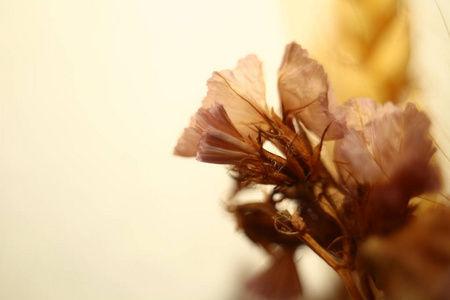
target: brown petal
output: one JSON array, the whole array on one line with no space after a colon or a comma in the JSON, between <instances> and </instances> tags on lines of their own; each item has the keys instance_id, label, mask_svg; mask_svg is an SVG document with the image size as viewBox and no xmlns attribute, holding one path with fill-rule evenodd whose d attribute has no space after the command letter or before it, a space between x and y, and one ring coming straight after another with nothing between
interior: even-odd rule
<instances>
[{"instance_id":1,"label":"brown petal","mask_svg":"<svg viewBox=\"0 0 450 300\"><path fill-rule=\"evenodd\" d=\"M284 115L286 119L299 118L306 127L320 137L330 123L331 124L326 135L326 139L334 139L342 137L345 126L342 117L341 108L333 102L333 97L329 98L329 88L327 80L327 76L322 66L308 56L308 52L295 43L291 43L286 48L285 54L279 72L278 87L283 107Z\"/></svg>"},{"instance_id":2,"label":"brown petal","mask_svg":"<svg viewBox=\"0 0 450 300\"><path fill-rule=\"evenodd\" d=\"M268 202L255 202L235 206L231 211L235 214L237 222L239 228L243 230L247 237L255 243L261 245L268 253L272 253L272 248L274 244L285 246L289 248L295 248L303 243L295 236L282 234L275 228L274 221L274 217L276 217L278 212L274 205Z\"/></svg>"},{"instance_id":3,"label":"brown petal","mask_svg":"<svg viewBox=\"0 0 450 300\"><path fill-rule=\"evenodd\" d=\"M428 210L400 230L384 238L371 238L361 247L360 257L364 267L368 269L374 277L379 287L383 288L386 292L387 299L448 299L450 291L450 211L446 206L434 210Z\"/></svg>"},{"instance_id":4,"label":"brown petal","mask_svg":"<svg viewBox=\"0 0 450 300\"><path fill-rule=\"evenodd\" d=\"M302 288L294 261L295 248L283 248L281 253L274 257L271 266L263 272L249 281L247 287L250 291L261 297L261 299L282 300L297 300L302 299Z\"/></svg>"}]
</instances>

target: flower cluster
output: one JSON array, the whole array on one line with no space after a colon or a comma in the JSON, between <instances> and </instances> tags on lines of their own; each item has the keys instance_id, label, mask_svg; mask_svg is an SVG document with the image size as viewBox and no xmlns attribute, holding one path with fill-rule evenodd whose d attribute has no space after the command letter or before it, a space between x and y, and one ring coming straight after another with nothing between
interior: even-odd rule
<instances>
[{"instance_id":1,"label":"flower cluster","mask_svg":"<svg viewBox=\"0 0 450 300\"><path fill-rule=\"evenodd\" d=\"M281 103L280 115L266 105L262 63L253 54L241 59L235 69L215 72L207 82L208 92L199 109L177 143L174 153L181 156L194 157L203 162L229 165L237 185L236 193L255 185L272 185L274 190L261 201L243 204L232 204L229 209L236 217L238 225L251 241L263 247L274 260L270 268L249 282L248 288L268 299L293 299L299 297L302 289L293 260L295 250L302 245L307 245L336 270L343 280L350 294L356 299L370 298L373 293L373 282L380 282L377 274L364 269L358 261L358 255L363 244L372 236L388 236L403 227L410 220L415 208L411 203L411 199L424 193L438 190L440 186L439 171L430 161L435 149L429 135L430 121L424 113L420 112L410 103L403 109L389 103L380 105L367 98L351 98L341 106L337 104L323 67L310 57L307 51L294 42L287 46L279 72L278 87ZM334 148L332 163L325 164L321 156L322 146L326 143ZM279 209L278 203L291 200L297 207L294 213ZM271 143L278 151L267 151L265 143Z\"/></svg>"}]
</instances>

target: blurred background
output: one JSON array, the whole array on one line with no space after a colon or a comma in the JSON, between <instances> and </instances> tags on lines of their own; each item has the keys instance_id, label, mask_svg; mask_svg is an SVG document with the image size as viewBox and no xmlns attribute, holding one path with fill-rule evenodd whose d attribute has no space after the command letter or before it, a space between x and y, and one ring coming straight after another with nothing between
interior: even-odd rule
<instances>
[{"instance_id":1,"label":"blurred background","mask_svg":"<svg viewBox=\"0 0 450 300\"><path fill-rule=\"evenodd\" d=\"M310 51L312 56L321 59L342 102L348 95L380 97L379 101L414 101L427 111L435 125L433 133L439 145L449 157L450 140L448 116L450 109L450 38L446 24L450 24L450 2L443 0L412 0L400 8L398 1L382 0L380 4L393 3L402 13L394 41L384 53L394 53L392 60L371 62L370 76L382 76L384 71L395 69L395 78L403 78L382 95L372 94L381 89L357 81L362 71L342 73L336 49L344 52L346 66L353 64L347 53L363 51L356 47L339 48L346 28L355 29L354 35L370 36L371 30L364 27L366 17L338 10L353 1L345 0L266 0L226 1L64 0L0 0L0 299L22 300L41 299L239 299L246 278L262 269L265 262L264 254L238 233L233 219L223 208L230 182L225 167L199 163L194 160L175 157L171 153L179 136L206 93L206 81L213 71L234 67L238 59L253 52L263 61L269 102L277 107L276 75L286 44L294 39ZM311 253L304 251L297 256L306 298L328 297L323 282L332 277ZM450 170L449 160L440 154L444 168ZM405 57L411 61L407 69L402 62ZM376 24L388 24L381 18ZM377 11L369 5L367 12ZM370 39L364 47L371 49Z\"/></svg>"}]
</instances>

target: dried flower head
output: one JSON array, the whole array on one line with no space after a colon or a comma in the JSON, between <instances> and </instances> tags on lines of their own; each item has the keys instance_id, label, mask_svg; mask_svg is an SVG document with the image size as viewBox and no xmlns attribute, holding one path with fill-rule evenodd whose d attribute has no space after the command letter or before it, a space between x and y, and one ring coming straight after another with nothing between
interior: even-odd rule
<instances>
[{"instance_id":1,"label":"dried flower head","mask_svg":"<svg viewBox=\"0 0 450 300\"><path fill-rule=\"evenodd\" d=\"M348 130L342 139L336 142L335 149L335 162L337 166L341 181L353 198L362 200L356 207L361 211L354 212L360 216L360 226L365 235L372 233L388 233L404 223L408 214L408 203L411 198L429 191L437 190L440 186L439 173L437 167L429 163L435 149L429 136L430 121L424 113L418 111L413 104L408 104L404 110L389 103L382 105L376 104L372 99L351 99L343 105L346 112Z\"/></svg>"},{"instance_id":2,"label":"dried flower head","mask_svg":"<svg viewBox=\"0 0 450 300\"><path fill-rule=\"evenodd\" d=\"M273 110L269 110L265 101L265 86L263 80L261 62L252 54L240 60L237 67L232 71L214 72L212 77L207 81L208 93L200 108L180 138L174 152L178 156L196 156L199 161L221 164L230 164L243 185L254 183L273 184L281 186L300 180L304 180L315 172L319 154L313 152L302 128L295 129L294 122L300 122L319 136L325 133L324 138L333 139L342 136L344 123L340 109L329 96L329 90L325 72L319 64L308 57L308 53L297 44L293 43L287 46L285 56L279 74L279 89L283 110L283 116L278 116ZM266 151L263 147L264 141L269 141L282 150L285 157Z\"/></svg>"},{"instance_id":3,"label":"dried flower head","mask_svg":"<svg viewBox=\"0 0 450 300\"><path fill-rule=\"evenodd\" d=\"M235 193L252 185L261 184L274 186L273 190L265 199L245 204L231 201L229 211L235 215L239 227L252 242L262 247L272 259L272 266L248 283L249 289L267 299L294 299L300 297L302 289L293 259L295 251L300 245L307 245L339 273L350 293L355 299L372 298L374 292L371 288L372 275L365 269L357 269L357 256L363 243L373 235L387 235L404 227L415 208L409 203L412 198L425 192L436 191L440 186L438 169L430 161L435 149L429 136L430 122L426 115L418 111L411 103L404 110L391 104L376 105L373 100L361 98L350 99L342 107L336 104L333 93L322 66L308 56L308 52L294 42L287 46L279 72L278 85L282 109L280 116L265 103L265 89L260 61L252 54L239 61L236 69L213 73L208 82L208 92L202 106L192 118L189 127L185 129L175 148L175 155L194 156L201 162L229 165L237 186ZM339 175L335 178L322 161L321 150L325 141L334 142L334 167ZM279 209L278 203L289 201L297 205L294 214ZM278 149L276 153L267 150L263 145L268 142ZM318 142L311 141L313 134L319 138Z\"/></svg>"}]
</instances>

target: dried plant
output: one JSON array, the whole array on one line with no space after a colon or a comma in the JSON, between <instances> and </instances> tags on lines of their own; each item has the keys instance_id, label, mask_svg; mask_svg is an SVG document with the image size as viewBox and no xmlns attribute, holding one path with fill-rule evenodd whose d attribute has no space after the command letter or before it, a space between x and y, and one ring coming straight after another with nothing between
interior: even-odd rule
<instances>
[{"instance_id":1,"label":"dried plant","mask_svg":"<svg viewBox=\"0 0 450 300\"><path fill-rule=\"evenodd\" d=\"M207 84L208 92L200 108L182 134L174 151L176 155L191 157L203 162L228 165L236 185L234 195L251 187L265 185L273 189L264 199L244 204L231 201L229 209L235 216L238 225L250 240L264 249L273 260L270 268L249 282L249 289L267 299L296 299L301 297L302 289L293 259L296 249L302 245L308 246L339 274L353 299L374 299L385 292L387 297L398 294L392 284L396 282L404 289L421 275L407 277L409 270L417 271L422 251L439 254L440 264L440 286L435 289L423 289L419 286L422 299L438 296L449 279L448 268L450 264L448 247L442 247L443 254L438 251L440 239L448 234L448 218L430 223L429 227L445 233L429 236L423 231L412 239L408 238L426 221L417 221L413 215L417 208L412 199L425 193L438 191L440 187L439 169L430 161L436 149L429 135L430 120L411 103L403 109L391 103L379 104L368 98L351 98L342 105L338 105L323 67L298 44L292 43L287 46L279 71L278 84L282 113L278 114L266 104L261 62L253 54L241 59L235 69L213 73ZM418 250L410 254L415 262L402 261L391 263L408 251L405 239ZM320 155L324 143L335 144L332 161L327 161ZM291 212L279 208L284 202L294 202L296 209ZM428 268L423 272L434 272L435 265L422 261ZM266 143L272 144L278 151L267 151ZM427 246L419 243L432 243Z\"/></svg>"}]
</instances>

